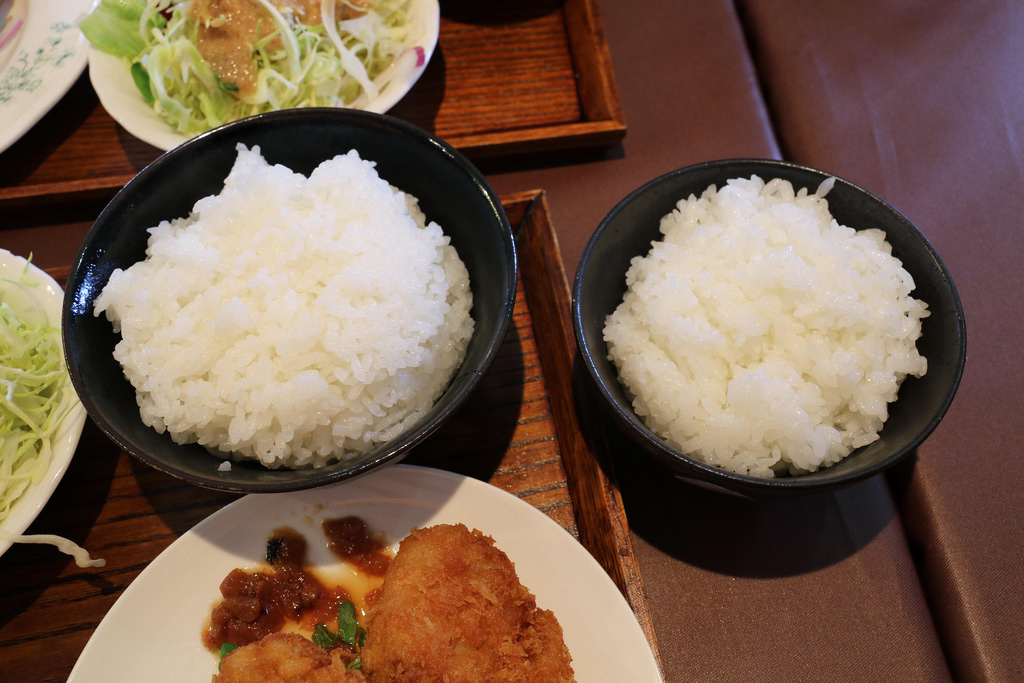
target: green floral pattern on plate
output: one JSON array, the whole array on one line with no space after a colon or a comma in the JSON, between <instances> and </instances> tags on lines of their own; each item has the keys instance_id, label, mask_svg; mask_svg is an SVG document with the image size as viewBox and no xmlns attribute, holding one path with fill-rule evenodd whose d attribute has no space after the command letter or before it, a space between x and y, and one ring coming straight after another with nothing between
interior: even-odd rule
<instances>
[{"instance_id":1,"label":"green floral pattern on plate","mask_svg":"<svg viewBox=\"0 0 1024 683\"><path fill-rule=\"evenodd\" d=\"M10 65L0 80L0 107L14 104L19 93L33 93L40 87L47 72L59 69L65 61L74 56L77 46L74 39L78 37L75 25L62 22L51 23L49 34L43 45L33 51L21 50L11 61Z\"/></svg>"}]
</instances>

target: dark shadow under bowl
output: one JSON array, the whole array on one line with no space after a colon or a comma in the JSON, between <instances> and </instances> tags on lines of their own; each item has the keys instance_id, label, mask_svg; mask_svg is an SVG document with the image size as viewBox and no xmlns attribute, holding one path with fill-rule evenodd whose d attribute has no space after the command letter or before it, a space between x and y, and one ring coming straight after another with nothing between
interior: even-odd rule
<instances>
[{"instance_id":1,"label":"dark shadow under bowl","mask_svg":"<svg viewBox=\"0 0 1024 683\"><path fill-rule=\"evenodd\" d=\"M387 462L393 462L433 432L464 403L497 354L512 316L516 286L516 254L511 229L499 199L480 172L457 151L427 132L388 116L343 109L298 109L260 115L231 123L199 136L164 154L132 179L104 209L85 238L67 282L62 323L66 358L73 383L91 417L123 450L161 471L203 487L240 492L270 492L306 488L357 476ZM474 299L475 330L462 365L431 413L402 436L362 455L357 460L313 469L268 469L256 463L233 463L230 472L216 470L222 460L197 445L179 445L142 423L134 391L111 352L119 339L107 318L93 316L93 303L115 268L125 268L145 257L148 229L167 219L187 216L198 199L219 192L237 156L236 143L259 147L267 160L307 175L324 160L355 148L362 158L375 162L381 178L419 199L424 214L442 227L468 268Z\"/></svg>"}]
</instances>

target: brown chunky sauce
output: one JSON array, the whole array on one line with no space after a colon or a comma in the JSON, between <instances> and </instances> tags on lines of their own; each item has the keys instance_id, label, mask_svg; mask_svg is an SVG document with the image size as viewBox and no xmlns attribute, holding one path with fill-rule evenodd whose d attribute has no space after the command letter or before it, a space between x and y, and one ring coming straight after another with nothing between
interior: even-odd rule
<instances>
[{"instance_id":1,"label":"brown chunky sauce","mask_svg":"<svg viewBox=\"0 0 1024 683\"><path fill-rule=\"evenodd\" d=\"M392 556L387 552L387 545L383 539L371 533L367 525L360 517L349 516L340 518L324 520L321 525L328 542L328 547L339 559L352 563L361 571L371 576L383 576L386 572Z\"/></svg>"},{"instance_id":2,"label":"brown chunky sauce","mask_svg":"<svg viewBox=\"0 0 1024 683\"><path fill-rule=\"evenodd\" d=\"M208 624L202 635L204 644L215 651L226 643L242 646L276 632L296 630L310 633L318 622L336 629L338 605L348 600L369 610L379 595L379 586L391 558L384 539L372 533L362 518L352 516L325 520L322 524L328 547L339 559L353 565L362 576L372 578L365 583L363 596L353 596L346 586L328 584L307 567L307 540L290 527L274 530L267 541L268 567L255 570L233 569L220 584L221 599L211 610Z\"/></svg>"}]
</instances>

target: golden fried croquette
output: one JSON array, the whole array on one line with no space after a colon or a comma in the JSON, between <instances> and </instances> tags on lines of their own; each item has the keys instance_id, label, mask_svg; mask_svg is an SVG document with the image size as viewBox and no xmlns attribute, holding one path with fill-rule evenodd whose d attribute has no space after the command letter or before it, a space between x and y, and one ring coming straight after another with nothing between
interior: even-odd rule
<instances>
[{"instance_id":1,"label":"golden fried croquette","mask_svg":"<svg viewBox=\"0 0 1024 683\"><path fill-rule=\"evenodd\" d=\"M360 671L346 668L346 663L338 653L333 655L297 633L275 633L232 651L222 659L221 672L213 677L213 683L362 683L366 680Z\"/></svg>"},{"instance_id":2,"label":"golden fried croquette","mask_svg":"<svg viewBox=\"0 0 1024 683\"><path fill-rule=\"evenodd\" d=\"M362 669L369 681L442 681L446 683L567 682L574 680L570 654L563 641L562 629L552 612L538 608L534 597L519 581L512 561L494 545L493 539L460 524L435 526L415 530L403 541L388 570L378 603L367 612L367 641L362 653Z\"/></svg>"}]
</instances>

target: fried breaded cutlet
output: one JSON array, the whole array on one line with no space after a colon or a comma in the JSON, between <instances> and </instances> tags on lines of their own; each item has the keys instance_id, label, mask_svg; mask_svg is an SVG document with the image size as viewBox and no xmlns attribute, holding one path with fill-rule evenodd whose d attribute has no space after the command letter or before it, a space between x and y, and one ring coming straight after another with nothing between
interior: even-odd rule
<instances>
[{"instance_id":1,"label":"fried breaded cutlet","mask_svg":"<svg viewBox=\"0 0 1024 683\"><path fill-rule=\"evenodd\" d=\"M362 653L362 669L370 682L409 681L442 681L446 683L567 682L574 680L570 654L564 643L562 629L552 612L538 608L534 597L519 581L513 564L488 536L462 525L440 525L414 530L403 542L386 575L379 600L367 615L367 641Z\"/></svg>"},{"instance_id":2,"label":"fried breaded cutlet","mask_svg":"<svg viewBox=\"0 0 1024 683\"><path fill-rule=\"evenodd\" d=\"M275 633L228 653L222 660L220 672L212 678L214 683L364 683L365 679L360 671L346 668L346 663L340 656L334 656L298 633Z\"/></svg>"}]
</instances>

